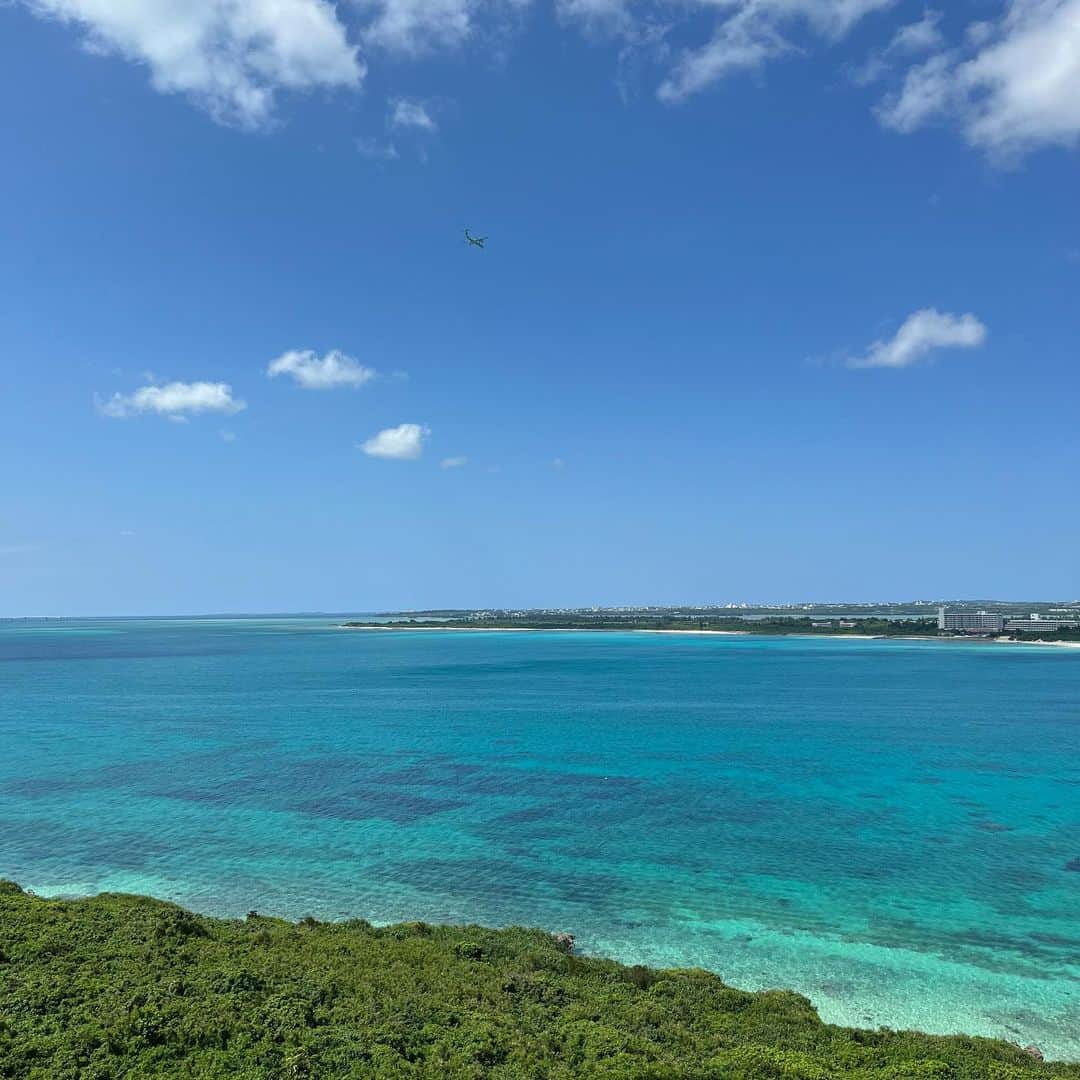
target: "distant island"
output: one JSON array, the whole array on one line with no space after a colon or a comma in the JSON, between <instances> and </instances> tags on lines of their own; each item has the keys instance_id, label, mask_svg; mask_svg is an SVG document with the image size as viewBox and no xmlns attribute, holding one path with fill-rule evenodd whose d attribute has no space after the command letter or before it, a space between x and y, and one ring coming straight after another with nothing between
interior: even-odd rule
<instances>
[{"instance_id":1,"label":"distant island","mask_svg":"<svg viewBox=\"0 0 1080 1080\"><path fill-rule=\"evenodd\" d=\"M823 605L818 609L807 605L808 610L753 609L744 613L714 608L616 608L594 609L492 609L387 613L371 619L346 621L342 626L349 629L546 630L634 631L763 635L836 636L887 638L963 638L980 637L1030 642L1080 642L1080 607L1052 608L1053 614L1044 615L1021 605L1000 605L992 612L971 605L937 606L933 615L905 609L867 612L850 611L839 605Z\"/></svg>"},{"instance_id":2,"label":"distant island","mask_svg":"<svg viewBox=\"0 0 1080 1080\"><path fill-rule=\"evenodd\" d=\"M418 1078L594 1080L896 1080L933 1077L967 1080L1080 1079L1080 1064L1044 1062L1038 1048L982 1038L847 1028L824 1024L808 999L790 991L741 992L704 970L660 970L577 956L571 934L516 928L499 930L409 923L378 928L360 919L340 923L290 922L253 912L240 921L204 917L157 899L113 894L75 900L39 899L9 882L0 882L0 1076L43 1080L223 1078Z\"/></svg>"}]
</instances>

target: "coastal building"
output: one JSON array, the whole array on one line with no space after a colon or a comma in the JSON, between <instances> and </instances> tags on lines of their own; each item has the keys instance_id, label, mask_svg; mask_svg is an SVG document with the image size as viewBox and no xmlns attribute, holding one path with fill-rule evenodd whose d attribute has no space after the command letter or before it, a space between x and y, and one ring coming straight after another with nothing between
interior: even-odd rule
<instances>
[{"instance_id":1,"label":"coastal building","mask_svg":"<svg viewBox=\"0 0 1080 1080\"><path fill-rule=\"evenodd\" d=\"M1002 633L1005 628L1005 619L1003 615L986 611L953 613L947 612L943 606L938 608L938 629L965 633L986 634Z\"/></svg>"},{"instance_id":2,"label":"coastal building","mask_svg":"<svg viewBox=\"0 0 1080 1080\"><path fill-rule=\"evenodd\" d=\"M1047 618L1038 613L1032 613L1026 617L1012 618L1005 620L1004 629L1008 631L1035 632L1052 632L1062 629L1072 629L1080 627L1080 621L1065 619L1053 619Z\"/></svg>"}]
</instances>

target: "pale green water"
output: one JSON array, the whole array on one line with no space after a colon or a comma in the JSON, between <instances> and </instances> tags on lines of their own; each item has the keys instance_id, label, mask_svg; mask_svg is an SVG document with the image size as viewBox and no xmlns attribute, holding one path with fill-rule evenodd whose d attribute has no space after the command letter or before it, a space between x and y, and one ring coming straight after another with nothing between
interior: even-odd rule
<instances>
[{"instance_id":1,"label":"pale green water","mask_svg":"<svg viewBox=\"0 0 1080 1080\"><path fill-rule=\"evenodd\" d=\"M1080 871L1080 767L1080 651L949 643L591 634L364 633L335 630L327 619L0 622L0 874L44 893L149 892L210 912L239 915L253 907L269 913L534 924L576 933L583 949L635 962L705 966L743 987L789 986L807 993L829 1021L987 1034L1036 1043L1053 1056L1080 1058Z\"/></svg>"}]
</instances>

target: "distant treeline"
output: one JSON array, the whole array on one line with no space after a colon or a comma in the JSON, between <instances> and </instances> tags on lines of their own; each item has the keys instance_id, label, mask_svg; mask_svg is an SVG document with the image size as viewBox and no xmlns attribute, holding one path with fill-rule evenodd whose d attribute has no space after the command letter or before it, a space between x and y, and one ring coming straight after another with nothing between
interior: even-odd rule
<instances>
[{"instance_id":1,"label":"distant treeline","mask_svg":"<svg viewBox=\"0 0 1080 1080\"><path fill-rule=\"evenodd\" d=\"M937 619L894 620L879 618L839 619L784 617L751 620L728 616L696 616L692 617L666 616L558 615L544 616L531 613L520 617L497 615L490 617L454 618L436 622L411 618L379 623L347 622L346 627L363 627L374 626L406 629L429 628L449 628L547 630L656 630L723 631L765 635L801 634L824 635L866 635L896 637L937 635Z\"/></svg>"},{"instance_id":2,"label":"distant treeline","mask_svg":"<svg viewBox=\"0 0 1080 1080\"><path fill-rule=\"evenodd\" d=\"M1074 628L1064 628L1049 632L1044 631L1032 632L1004 631L1008 636L1020 641L1041 642L1068 641L1080 641L1080 627Z\"/></svg>"}]
</instances>

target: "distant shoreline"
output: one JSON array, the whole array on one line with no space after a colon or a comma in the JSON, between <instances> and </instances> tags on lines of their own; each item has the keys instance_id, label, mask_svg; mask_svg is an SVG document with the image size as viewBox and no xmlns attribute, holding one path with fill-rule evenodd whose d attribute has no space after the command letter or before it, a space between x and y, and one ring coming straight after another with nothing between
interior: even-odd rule
<instances>
[{"instance_id":1,"label":"distant shoreline","mask_svg":"<svg viewBox=\"0 0 1080 1080\"><path fill-rule=\"evenodd\" d=\"M1080 642L1066 641L1032 641L1004 638L984 638L976 636L938 637L925 635L821 634L770 632L758 632L743 630L675 629L588 627L516 627L450 626L435 624L419 625L389 624L338 625L338 629L356 631L411 632L513 633L628 633L661 635L766 637L834 640L927 641L946 643L980 643L990 645L1011 645L1060 647L1080 650Z\"/></svg>"}]
</instances>

